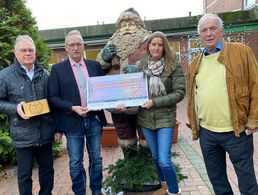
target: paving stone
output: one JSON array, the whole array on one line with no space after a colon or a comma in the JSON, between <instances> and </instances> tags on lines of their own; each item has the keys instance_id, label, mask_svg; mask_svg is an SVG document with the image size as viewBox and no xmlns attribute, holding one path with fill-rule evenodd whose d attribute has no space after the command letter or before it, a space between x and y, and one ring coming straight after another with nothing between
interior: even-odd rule
<instances>
[{"instance_id":1,"label":"paving stone","mask_svg":"<svg viewBox=\"0 0 258 195\"><path fill-rule=\"evenodd\" d=\"M185 125L188 121L186 113L186 103L187 99L185 99L178 104L177 118L181 123L179 127L179 134L178 143L173 145L172 151L179 153L179 156L172 158L173 162L181 166L183 175L189 177L178 183L182 190L182 195L214 195L213 190L208 178L201 152L199 144L199 141L193 141L191 135L191 130ZM66 154L56 159L54 163L55 175L53 195L72 195L73 193L71 189L71 182L69 174L69 160ZM17 179L16 174L16 168L14 167L9 171L12 176L4 180L0 181L0 195L18 195ZM123 158L123 156L120 148L104 147L106 148L102 148L103 167L106 167L110 164L114 164L119 158ZM237 178L231 163L227 156L227 168L230 182L235 195L240 195L237 183ZM258 133L254 135L254 163L257 179L258 177ZM37 169L33 169L33 176L34 180L33 187L33 193L34 195L38 194L39 188L37 173ZM139 193L130 193L128 192L123 195L151 195L153 192ZM84 159L85 168L88 168L88 156L86 151ZM89 188L87 188L87 195L91 195ZM88 176L87 178L87 186L89 186ZM103 171L104 177L108 174Z\"/></svg>"}]
</instances>

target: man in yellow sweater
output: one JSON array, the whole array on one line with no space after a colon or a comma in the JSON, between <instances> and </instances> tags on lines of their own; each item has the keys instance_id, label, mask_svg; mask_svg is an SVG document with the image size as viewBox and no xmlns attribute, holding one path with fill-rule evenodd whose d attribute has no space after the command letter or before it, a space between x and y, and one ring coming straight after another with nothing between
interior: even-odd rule
<instances>
[{"instance_id":1,"label":"man in yellow sweater","mask_svg":"<svg viewBox=\"0 0 258 195\"><path fill-rule=\"evenodd\" d=\"M256 59L251 49L247 46L241 43L228 43L224 41L223 36L224 32L222 20L217 15L211 14L206 14L199 20L198 27L198 31L200 38L204 45L204 51L195 58L189 67L188 75L189 83L189 91L188 116L194 140L200 139L200 144L208 175L214 189L215 195L233 195L232 189L228 180L226 168L226 153L228 153L230 159L234 166L238 179L240 192L244 195L258 195L258 190L253 161L253 133L258 130L258 67Z\"/></svg>"}]
</instances>

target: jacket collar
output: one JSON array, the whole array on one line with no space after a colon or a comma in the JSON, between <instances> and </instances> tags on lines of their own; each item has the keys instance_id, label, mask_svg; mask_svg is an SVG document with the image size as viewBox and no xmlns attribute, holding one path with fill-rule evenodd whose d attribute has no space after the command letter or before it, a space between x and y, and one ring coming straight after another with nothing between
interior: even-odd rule
<instances>
[{"instance_id":1,"label":"jacket collar","mask_svg":"<svg viewBox=\"0 0 258 195\"><path fill-rule=\"evenodd\" d=\"M226 69L230 71L231 72L232 72L232 68L228 58L229 58L229 51L227 42L226 42L223 37L222 40L222 49L220 54L218 58L218 60L221 64L225 65ZM196 66L194 74L197 75L199 70L199 68L203 55L204 55L203 52L199 55L198 54L196 61L197 59L197 66Z\"/></svg>"},{"instance_id":2,"label":"jacket collar","mask_svg":"<svg viewBox=\"0 0 258 195\"><path fill-rule=\"evenodd\" d=\"M18 72L18 73L26 75L26 72L24 68L22 68L22 67L18 60L15 58L14 60L14 64L15 68ZM36 60L34 63L34 74L36 74L38 72L43 70L43 66Z\"/></svg>"},{"instance_id":3,"label":"jacket collar","mask_svg":"<svg viewBox=\"0 0 258 195\"><path fill-rule=\"evenodd\" d=\"M222 39L221 39L215 48L210 52L207 52L209 51L205 48L204 47L204 52L203 50L205 56L210 55L222 50L223 46L222 48Z\"/></svg>"},{"instance_id":4,"label":"jacket collar","mask_svg":"<svg viewBox=\"0 0 258 195\"><path fill-rule=\"evenodd\" d=\"M222 42L222 48L221 53L218 58L218 60L221 64L225 65L226 69L230 71L231 73L232 71L232 67L230 63L229 64L230 53L227 42L223 39Z\"/></svg>"}]
</instances>

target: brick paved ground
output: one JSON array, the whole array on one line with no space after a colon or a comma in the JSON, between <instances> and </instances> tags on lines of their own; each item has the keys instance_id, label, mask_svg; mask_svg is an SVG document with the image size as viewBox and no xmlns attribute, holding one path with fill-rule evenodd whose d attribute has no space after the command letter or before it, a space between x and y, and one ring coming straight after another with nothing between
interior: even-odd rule
<instances>
[{"instance_id":1,"label":"brick paved ground","mask_svg":"<svg viewBox=\"0 0 258 195\"><path fill-rule=\"evenodd\" d=\"M213 191L210 183L208 179L204 164L202 158L198 141L192 141L191 135L191 131L186 127L185 123L187 122L186 111L186 99L178 104L178 119L181 123L179 129L179 133L178 144L173 144L173 150L179 153L181 155L173 159L173 161L181 166L183 174L189 177L180 182L180 186L182 190L182 195L212 195ZM54 164L55 170L55 182L54 186L53 195L72 195L71 184L69 173L68 161L67 154L61 157L56 159ZM5 180L0 182L0 195L18 195L17 183L17 179L15 175ZM115 162L118 158L122 158L122 154L120 148L107 148L102 148L102 154L104 161L104 167L110 164ZM240 195L237 185L237 179L233 169L232 165L228 160L228 169L229 179L231 184L234 191L234 195ZM254 139L255 141L254 146L256 149L254 155L255 168L256 172L256 176L258 179L258 152L257 148L258 144L258 134L255 134ZM34 195L38 194L39 187L37 175L37 169L35 169L33 173L33 181L34 179L33 189ZM135 195L139 194L144 195L151 194L153 193L123 193L129 195ZM88 162L87 154L85 154L85 167L87 167L87 160ZM87 194L90 194L90 190L88 190ZM11 172L15 173L15 169Z\"/></svg>"}]
</instances>

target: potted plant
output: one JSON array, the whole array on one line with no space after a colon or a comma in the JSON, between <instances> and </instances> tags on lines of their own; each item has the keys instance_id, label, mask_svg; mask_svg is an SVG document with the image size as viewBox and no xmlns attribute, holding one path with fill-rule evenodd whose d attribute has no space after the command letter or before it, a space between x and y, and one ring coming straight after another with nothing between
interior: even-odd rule
<instances>
[{"instance_id":1,"label":"potted plant","mask_svg":"<svg viewBox=\"0 0 258 195\"><path fill-rule=\"evenodd\" d=\"M105 114L106 118L107 118L108 124L104 127L103 128L102 136L101 141L102 147L117 147L119 146L118 142L118 138L116 130L114 126L111 118L111 114L109 112L105 111L104 110Z\"/></svg>"},{"instance_id":2,"label":"potted plant","mask_svg":"<svg viewBox=\"0 0 258 195\"><path fill-rule=\"evenodd\" d=\"M156 189L153 189L153 187L148 185L148 181L151 183L155 181L159 181L155 166L150 155L149 158L146 162L146 158L141 158L145 155L137 155L130 159L118 159L116 163L108 166L104 170L108 171L108 177L104 180L103 187L106 189L111 189L112 191L117 193L122 191L131 192L147 192L152 191L157 189L161 186L156 185ZM177 164L175 164L176 171L178 180L180 181L188 177L181 173L182 168ZM175 157L179 156L177 152L173 152L171 157Z\"/></svg>"},{"instance_id":3,"label":"potted plant","mask_svg":"<svg viewBox=\"0 0 258 195\"><path fill-rule=\"evenodd\" d=\"M174 129L173 136L173 143L178 143L178 134L180 122L177 120L176 123L176 125Z\"/></svg>"},{"instance_id":4,"label":"potted plant","mask_svg":"<svg viewBox=\"0 0 258 195\"><path fill-rule=\"evenodd\" d=\"M103 128L102 136L101 141L102 148L103 147L117 147L119 146L118 142L118 138L115 127L114 128L113 124L108 123L108 125L104 127Z\"/></svg>"}]
</instances>

